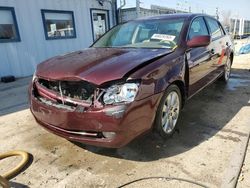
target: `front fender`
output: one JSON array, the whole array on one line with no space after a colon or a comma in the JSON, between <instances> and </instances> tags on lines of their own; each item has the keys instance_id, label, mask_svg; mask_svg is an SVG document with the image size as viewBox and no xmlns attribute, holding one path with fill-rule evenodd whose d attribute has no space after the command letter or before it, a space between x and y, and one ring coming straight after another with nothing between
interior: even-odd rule
<instances>
[{"instance_id":1,"label":"front fender","mask_svg":"<svg viewBox=\"0 0 250 188\"><path fill-rule=\"evenodd\" d=\"M132 75L130 77L134 79L139 79L139 77L142 81L141 84L140 89L136 98L138 100L140 100L155 94L160 93L166 90L166 88L172 83L177 81L182 82L184 86L185 84L185 57L186 56L174 53L170 55L162 58L142 68L136 72Z\"/></svg>"}]
</instances>

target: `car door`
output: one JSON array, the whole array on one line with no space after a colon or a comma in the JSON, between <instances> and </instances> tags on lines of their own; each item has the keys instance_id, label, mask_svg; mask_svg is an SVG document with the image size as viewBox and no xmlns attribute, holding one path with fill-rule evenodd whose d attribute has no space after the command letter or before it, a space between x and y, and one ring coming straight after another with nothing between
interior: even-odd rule
<instances>
[{"instance_id":1,"label":"car door","mask_svg":"<svg viewBox=\"0 0 250 188\"><path fill-rule=\"evenodd\" d=\"M215 78L219 76L224 70L224 64L226 63L227 59L227 48L229 45L229 41L227 41L227 37L220 23L215 19L211 17L207 17L206 15L205 19L208 26L209 32L211 36L211 52L212 54L211 59L212 67L211 65L212 70L211 74L212 78Z\"/></svg>"},{"instance_id":2,"label":"car door","mask_svg":"<svg viewBox=\"0 0 250 188\"><path fill-rule=\"evenodd\" d=\"M208 83L210 79L208 78L207 77L211 71L211 45L204 47L189 48L186 53L187 60L189 67L189 96L191 96L201 89L202 88ZM191 23L189 29L188 35L187 37L187 41L197 36L204 36L204 35L208 36L209 32L207 26L205 22L204 17L200 16L201 17L196 17Z\"/></svg>"}]
</instances>

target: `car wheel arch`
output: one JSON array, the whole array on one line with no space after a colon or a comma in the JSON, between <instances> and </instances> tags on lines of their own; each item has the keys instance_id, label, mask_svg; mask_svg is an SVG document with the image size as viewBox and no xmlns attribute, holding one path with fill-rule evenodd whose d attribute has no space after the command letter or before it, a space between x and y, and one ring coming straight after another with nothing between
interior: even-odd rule
<instances>
[{"instance_id":1,"label":"car wheel arch","mask_svg":"<svg viewBox=\"0 0 250 188\"><path fill-rule=\"evenodd\" d=\"M167 83L168 83L163 90L164 91L166 91L170 85L175 85L180 89L182 100L182 107L183 107L188 96L188 92L189 78L189 71L188 64L186 58L182 59L184 60L182 66L184 63L184 67L183 71L177 73L173 80L168 80ZM182 75L184 76L179 76Z\"/></svg>"},{"instance_id":2,"label":"car wheel arch","mask_svg":"<svg viewBox=\"0 0 250 188\"><path fill-rule=\"evenodd\" d=\"M185 83L181 80L176 80L171 83L169 85L166 89L166 91L168 87L172 85L176 85L179 89L181 93L182 107L182 109L186 100L186 96L187 98L186 93L186 88Z\"/></svg>"},{"instance_id":3,"label":"car wheel arch","mask_svg":"<svg viewBox=\"0 0 250 188\"><path fill-rule=\"evenodd\" d=\"M235 53L231 52L230 55L231 64L233 64L234 54Z\"/></svg>"},{"instance_id":4,"label":"car wheel arch","mask_svg":"<svg viewBox=\"0 0 250 188\"><path fill-rule=\"evenodd\" d=\"M188 61L186 56L185 59L185 71L184 75L185 87L185 97L188 98L189 88L189 83L190 79L189 72L189 66Z\"/></svg>"}]
</instances>

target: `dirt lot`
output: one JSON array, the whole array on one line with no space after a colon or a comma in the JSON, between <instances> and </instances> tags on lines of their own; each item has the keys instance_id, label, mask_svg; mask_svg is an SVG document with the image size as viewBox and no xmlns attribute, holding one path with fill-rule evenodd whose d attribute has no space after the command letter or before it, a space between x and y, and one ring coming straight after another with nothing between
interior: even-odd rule
<instances>
[{"instance_id":1,"label":"dirt lot","mask_svg":"<svg viewBox=\"0 0 250 188\"><path fill-rule=\"evenodd\" d=\"M52 134L37 125L28 108L26 96L27 85L31 78L25 78L9 84L0 83L0 153L17 149L27 151L33 155L33 160L28 168L12 180L12 185L19 186L25 185L29 187L117 187L127 182L143 177L158 176L182 178L198 182L209 187L228 187L232 182L237 181L237 174L241 164L250 130L250 54L235 57L231 79L227 87L220 82L216 82L188 101L182 113L178 130L171 140L163 141L153 134L149 134L134 141L126 147L116 150L111 150L75 144ZM158 178L135 183L127 187L201 187L194 184L176 180L167 180ZM0 174L14 166L18 159L7 159L0 162ZM238 187L244 187L249 186L246 179L250 172L246 172L239 177L246 177L239 180Z\"/></svg>"}]
</instances>

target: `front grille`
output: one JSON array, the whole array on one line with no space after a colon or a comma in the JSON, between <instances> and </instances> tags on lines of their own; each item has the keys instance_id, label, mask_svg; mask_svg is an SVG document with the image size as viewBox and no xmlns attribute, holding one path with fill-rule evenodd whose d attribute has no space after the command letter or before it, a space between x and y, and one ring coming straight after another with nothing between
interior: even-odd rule
<instances>
[{"instance_id":1,"label":"front grille","mask_svg":"<svg viewBox=\"0 0 250 188\"><path fill-rule=\"evenodd\" d=\"M43 79L38 79L38 83L42 86L52 91L56 92L60 95L74 99L87 101L91 102L94 94L95 88L96 87L92 84L88 82L84 81L51 81Z\"/></svg>"}]
</instances>

